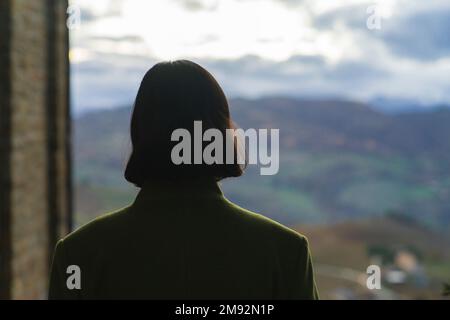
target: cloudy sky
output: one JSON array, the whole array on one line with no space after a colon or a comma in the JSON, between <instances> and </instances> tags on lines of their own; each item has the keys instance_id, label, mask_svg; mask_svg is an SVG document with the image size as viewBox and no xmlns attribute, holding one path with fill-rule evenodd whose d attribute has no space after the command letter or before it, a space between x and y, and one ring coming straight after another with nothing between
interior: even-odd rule
<instances>
[{"instance_id":1,"label":"cloudy sky","mask_svg":"<svg viewBox=\"0 0 450 320\"><path fill-rule=\"evenodd\" d=\"M303 97L340 97L362 101L371 101L379 98L412 101L418 104L430 105L450 102L450 0L333 0L78 0L70 0L72 12L81 12L80 23L71 25L71 52L73 96L76 112L94 108L105 108L128 104L134 99L140 80L147 70L157 61L183 58L193 60L203 65L215 75L229 97L243 96L284 95Z\"/></svg>"}]
</instances>

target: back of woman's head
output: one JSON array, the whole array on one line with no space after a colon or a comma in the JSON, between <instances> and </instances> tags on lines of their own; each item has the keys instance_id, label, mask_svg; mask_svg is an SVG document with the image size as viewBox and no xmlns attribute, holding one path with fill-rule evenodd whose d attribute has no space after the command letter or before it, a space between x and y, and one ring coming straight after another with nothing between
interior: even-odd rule
<instances>
[{"instance_id":1,"label":"back of woman's head","mask_svg":"<svg viewBox=\"0 0 450 320\"><path fill-rule=\"evenodd\" d=\"M218 180L228 177L241 176L242 168L238 163L228 164L192 164L174 164L171 158L171 150L178 143L171 140L172 132L177 129L185 129L189 131L194 141L194 121L201 121L203 130L212 128L220 130L225 138L227 129L233 128L227 100L220 86L211 74L196 63L185 60L169 62L161 62L152 67L145 75L141 83L135 102L131 122L131 133L132 151L125 172L125 178L130 182L140 187L148 181L162 179L187 179L199 177L211 177ZM227 152L225 147L222 152Z\"/></svg>"}]
</instances>

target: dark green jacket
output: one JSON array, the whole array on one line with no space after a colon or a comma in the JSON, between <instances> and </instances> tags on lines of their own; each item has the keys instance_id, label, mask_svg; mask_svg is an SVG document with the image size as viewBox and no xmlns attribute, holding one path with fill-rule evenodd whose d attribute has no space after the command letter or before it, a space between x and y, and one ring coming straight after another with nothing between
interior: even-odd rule
<instances>
[{"instance_id":1,"label":"dark green jacket","mask_svg":"<svg viewBox=\"0 0 450 320\"><path fill-rule=\"evenodd\" d=\"M133 204L121 210L99 217L58 242L54 256L51 274L49 295L50 299L225 299L318 299L308 243L305 237L269 219L241 208L226 199L215 182L202 181L187 183L149 185L142 188ZM72 272L66 273L69 265L76 265L80 268L81 289L68 290L66 282Z\"/></svg>"}]
</instances>

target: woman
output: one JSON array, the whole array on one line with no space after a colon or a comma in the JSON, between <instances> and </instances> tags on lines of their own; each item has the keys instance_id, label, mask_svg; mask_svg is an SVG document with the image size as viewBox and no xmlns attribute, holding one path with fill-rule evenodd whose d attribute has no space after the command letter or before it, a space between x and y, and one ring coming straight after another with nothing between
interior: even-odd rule
<instances>
[{"instance_id":1,"label":"woman","mask_svg":"<svg viewBox=\"0 0 450 320\"><path fill-rule=\"evenodd\" d=\"M235 161L223 164L173 164L172 151L177 142L172 139L173 131L180 128L193 133L194 121L201 121L203 129L216 129L223 133L232 126L227 100L220 86L209 72L193 62L184 60L156 64L144 76L137 95L131 122L132 151L125 172L125 178L142 189L130 206L98 218L59 241L56 247L51 274L49 298L76 299L115 298L183 299L318 299L307 241L305 237L267 218L239 207L224 197L217 183L221 179L240 176L244 169ZM236 161L236 144L232 150Z\"/></svg>"}]
</instances>

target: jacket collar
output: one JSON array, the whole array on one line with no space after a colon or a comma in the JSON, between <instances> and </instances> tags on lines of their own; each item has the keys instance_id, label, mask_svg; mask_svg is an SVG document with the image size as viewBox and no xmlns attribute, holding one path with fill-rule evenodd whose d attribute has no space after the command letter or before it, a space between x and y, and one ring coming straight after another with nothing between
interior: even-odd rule
<instances>
[{"instance_id":1,"label":"jacket collar","mask_svg":"<svg viewBox=\"0 0 450 320\"><path fill-rule=\"evenodd\" d=\"M211 178L195 178L197 179L181 180L156 180L147 182L143 185L136 198L134 204L140 205L141 204L154 202L160 200L171 200L176 201L176 199L222 198L223 194L217 182Z\"/></svg>"}]
</instances>

